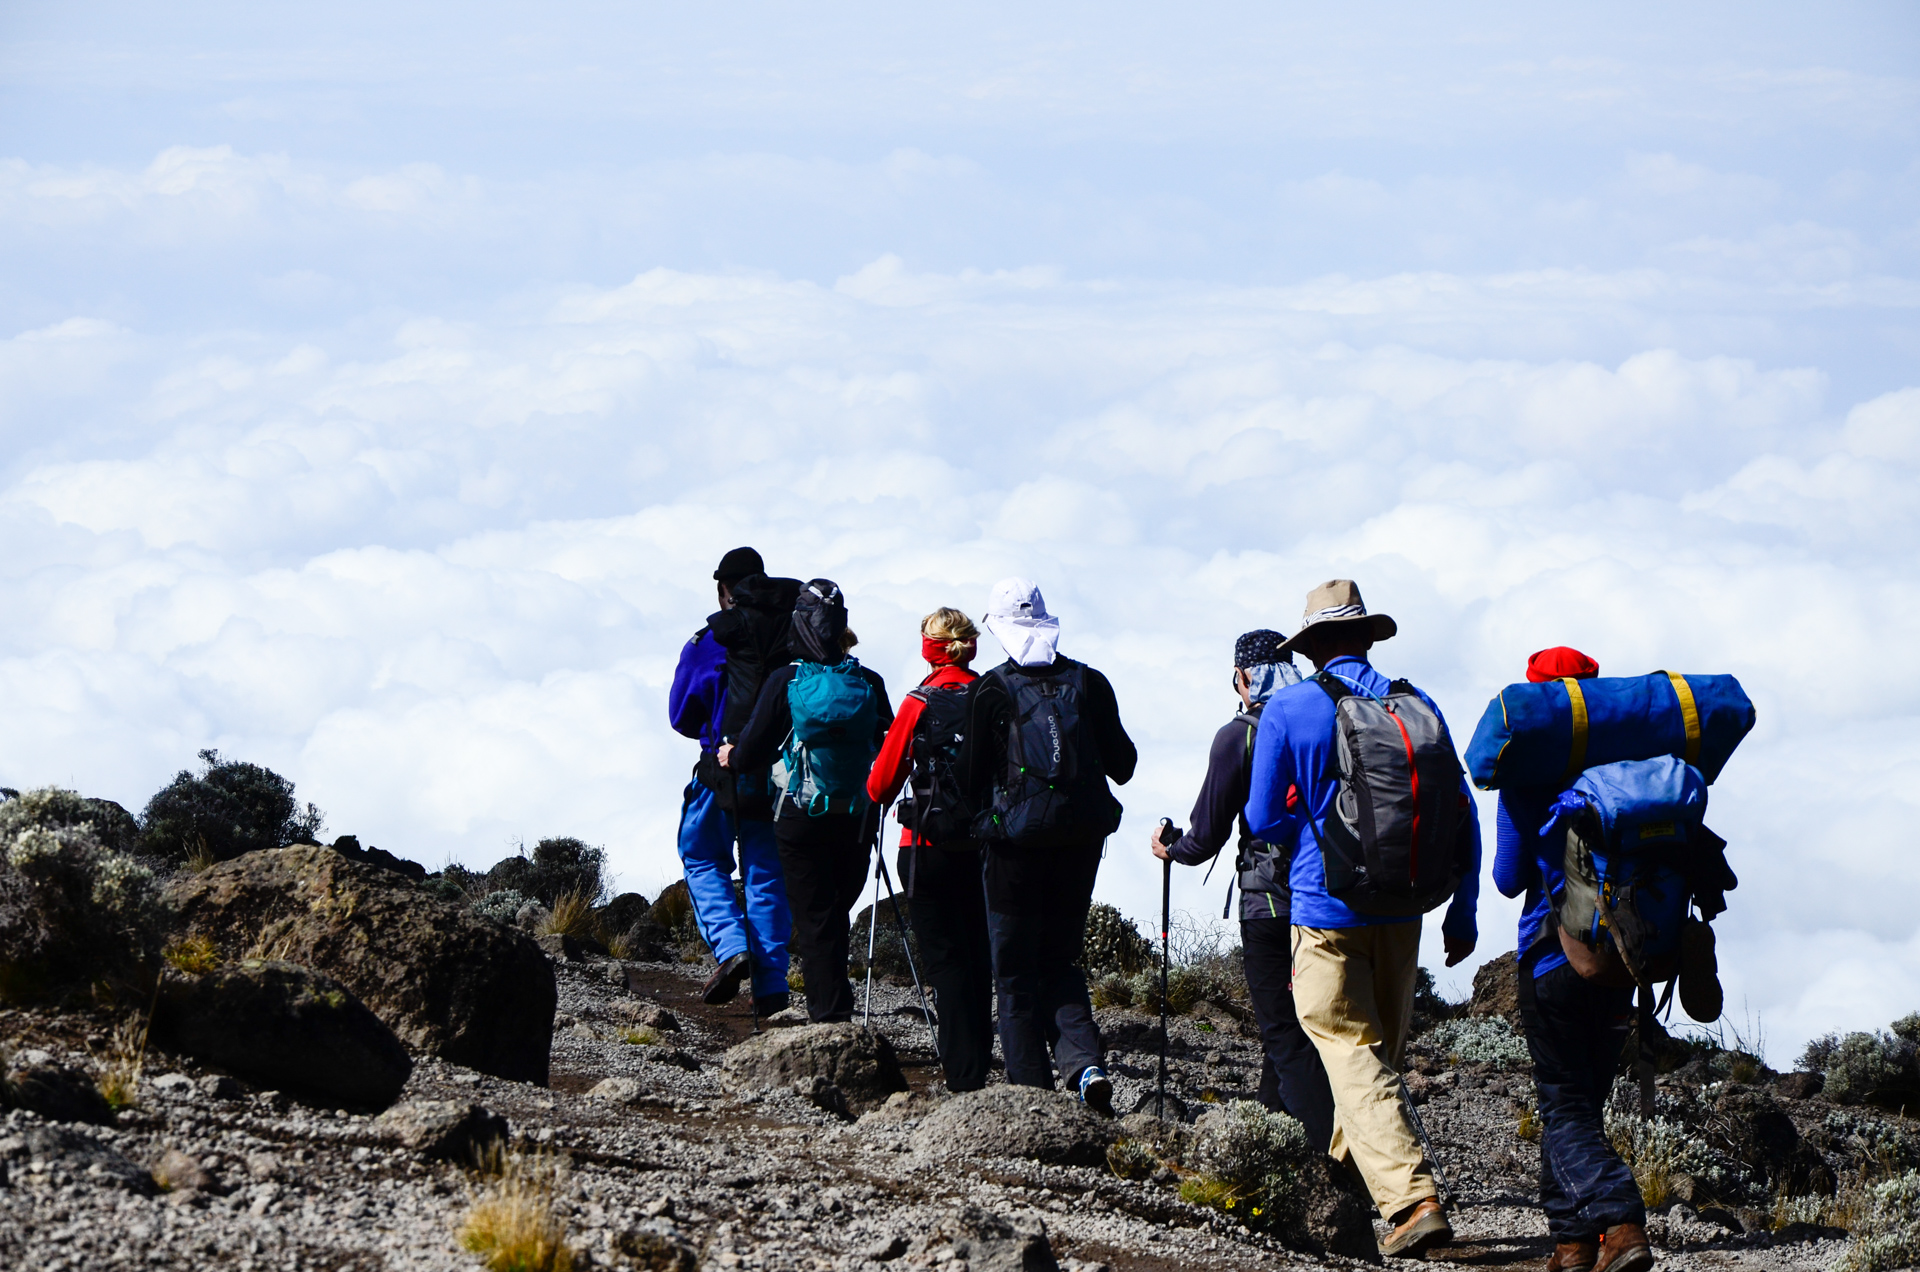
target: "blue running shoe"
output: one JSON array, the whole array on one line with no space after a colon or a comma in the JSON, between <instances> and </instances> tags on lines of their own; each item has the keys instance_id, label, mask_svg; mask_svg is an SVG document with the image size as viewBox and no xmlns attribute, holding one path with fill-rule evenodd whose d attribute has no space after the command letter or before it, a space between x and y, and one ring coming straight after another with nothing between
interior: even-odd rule
<instances>
[{"instance_id":1,"label":"blue running shoe","mask_svg":"<svg viewBox=\"0 0 1920 1272\"><path fill-rule=\"evenodd\" d=\"M1082 1102L1103 1116L1112 1116L1113 1087L1109 1075L1097 1064L1083 1070L1079 1079L1079 1092Z\"/></svg>"}]
</instances>

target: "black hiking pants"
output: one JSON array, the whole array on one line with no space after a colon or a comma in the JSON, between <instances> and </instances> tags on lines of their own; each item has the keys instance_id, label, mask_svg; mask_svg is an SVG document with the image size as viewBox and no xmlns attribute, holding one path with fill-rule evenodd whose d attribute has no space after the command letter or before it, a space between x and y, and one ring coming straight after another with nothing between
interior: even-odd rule
<instances>
[{"instance_id":1,"label":"black hiking pants","mask_svg":"<svg viewBox=\"0 0 1920 1272\"><path fill-rule=\"evenodd\" d=\"M1334 1104L1329 1080L1316 1048L1300 1026L1291 990L1292 960L1290 917L1244 919L1241 926L1244 966L1264 1053L1259 1092L1260 1103L1270 1110L1287 1113L1302 1124L1313 1147L1324 1153L1329 1149L1334 1123Z\"/></svg>"},{"instance_id":2,"label":"black hiking pants","mask_svg":"<svg viewBox=\"0 0 1920 1272\"><path fill-rule=\"evenodd\" d=\"M1634 1018L1631 988L1608 988L1585 979L1567 964L1534 978L1531 960L1524 960L1517 973L1523 978L1519 1000L1543 1125L1540 1180L1541 1203L1555 1242L1592 1240L1616 1223L1645 1223L1645 1204L1631 1171L1614 1150L1606 1133L1604 1114L1625 1040Z\"/></svg>"},{"instance_id":3,"label":"black hiking pants","mask_svg":"<svg viewBox=\"0 0 1920 1272\"><path fill-rule=\"evenodd\" d=\"M800 956L809 1018L815 1022L852 1020L856 997L848 976L850 912L861 893L870 862L869 815L850 814L807 815L787 806L773 826L792 917L791 949Z\"/></svg>"},{"instance_id":4,"label":"black hiking pants","mask_svg":"<svg viewBox=\"0 0 1920 1272\"><path fill-rule=\"evenodd\" d=\"M954 1093L981 1089L986 1083L993 1042L993 980L981 851L976 844L958 850L932 846L901 847L898 862L900 882L911 898L912 922L928 986L935 995L939 1044L947 1088Z\"/></svg>"},{"instance_id":5,"label":"black hiking pants","mask_svg":"<svg viewBox=\"0 0 1920 1272\"><path fill-rule=\"evenodd\" d=\"M1046 849L995 843L987 848L984 873L1002 1049L1009 1083L1052 1089L1055 1067L1071 1091L1087 1066L1103 1064L1101 1042L1093 1019L1085 975L1075 964L1083 949L1085 925L1104 840Z\"/></svg>"}]
</instances>

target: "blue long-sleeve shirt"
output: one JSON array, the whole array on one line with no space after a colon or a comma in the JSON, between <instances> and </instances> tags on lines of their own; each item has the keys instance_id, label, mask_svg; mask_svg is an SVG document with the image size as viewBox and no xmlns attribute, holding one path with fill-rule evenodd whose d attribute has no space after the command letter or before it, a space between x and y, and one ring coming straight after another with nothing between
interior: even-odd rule
<instances>
[{"instance_id":1,"label":"blue long-sleeve shirt","mask_svg":"<svg viewBox=\"0 0 1920 1272\"><path fill-rule=\"evenodd\" d=\"M676 732L699 741L703 752L715 751L719 745L726 692L726 651L714 638L710 630L705 627L683 646L669 693L669 722Z\"/></svg>"},{"instance_id":2,"label":"blue long-sleeve shirt","mask_svg":"<svg viewBox=\"0 0 1920 1272\"><path fill-rule=\"evenodd\" d=\"M1310 680L1281 689L1268 702L1256 737L1251 791L1245 812L1254 837L1293 849L1289 876L1293 894L1293 923L1305 927L1340 928L1413 921L1419 916L1363 915L1327 893L1320 838L1339 786L1330 762L1334 741L1335 713L1333 701L1322 687ZM1465 829L1471 837L1472 867L1459 883L1442 924L1444 935L1460 941L1476 941L1481 843L1477 819L1469 817ZM1392 683L1363 659L1343 656L1325 667L1357 693L1382 698ZM1298 788L1298 803L1290 813L1285 796L1290 786ZM1463 775L1460 789L1472 800ZM1439 714L1431 699L1421 692L1422 699Z\"/></svg>"},{"instance_id":3,"label":"blue long-sleeve shirt","mask_svg":"<svg viewBox=\"0 0 1920 1272\"><path fill-rule=\"evenodd\" d=\"M1517 951L1523 958L1543 935L1552 936L1554 897L1563 887L1563 838L1558 835L1542 838L1539 834L1557 792L1542 788L1515 788L1501 791L1496 816L1496 853L1492 874L1496 886L1504 896L1513 897L1525 892L1527 897L1519 922ZM1557 940L1552 940L1543 949L1532 966L1536 978L1568 962Z\"/></svg>"}]
</instances>

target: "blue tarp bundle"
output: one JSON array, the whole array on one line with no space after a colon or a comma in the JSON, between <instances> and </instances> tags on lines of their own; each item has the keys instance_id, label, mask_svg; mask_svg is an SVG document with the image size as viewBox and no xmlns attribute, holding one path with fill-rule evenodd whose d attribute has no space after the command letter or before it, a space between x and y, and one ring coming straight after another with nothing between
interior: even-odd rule
<instances>
[{"instance_id":1,"label":"blue tarp bundle","mask_svg":"<svg viewBox=\"0 0 1920 1272\"><path fill-rule=\"evenodd\" d=\"M1489 704L1467 749L1466 764L1473 781L1483 789L1525 786L1563 786L1584 769L1597 765L1671 755L1696 766L1710 783L1755 722L1754 706L1732 675L1676 675L1658 671L1643 677L1599 678L1571 682L1555 681L1509 685Z\"/></svg>"}]
</instances>

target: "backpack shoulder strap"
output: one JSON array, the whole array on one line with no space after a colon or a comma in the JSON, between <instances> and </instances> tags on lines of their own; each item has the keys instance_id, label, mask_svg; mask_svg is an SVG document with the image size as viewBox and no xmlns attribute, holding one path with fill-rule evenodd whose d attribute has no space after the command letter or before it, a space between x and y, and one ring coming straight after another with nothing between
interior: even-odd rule
<instances>
[{"instance_id":1,"label":"backpack shoulder strap","mask_svg":"<svg viewBox=\"0 0 1920 1272\"><path fill-rule=\"evenodd\" d=\"M1345 698L1352 696L1352 692L1346 684L1329 672L1321 671L1312 678L1313 682L1319 685L1328 695L1336 706Z\"/></svg>"},{"instance_id":2,"label":"backpack shoulder strap","mask_svg":"<svg viewBox=\"0 0 1920 1272\"><path fill-rule=\"evenodd\" d=\"M1388 695L1408 695L1419 696L1419 692L1409 680L1402 678L1389 682Z\"/></svg>"}]
</instances>

